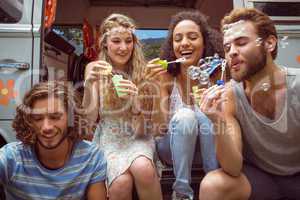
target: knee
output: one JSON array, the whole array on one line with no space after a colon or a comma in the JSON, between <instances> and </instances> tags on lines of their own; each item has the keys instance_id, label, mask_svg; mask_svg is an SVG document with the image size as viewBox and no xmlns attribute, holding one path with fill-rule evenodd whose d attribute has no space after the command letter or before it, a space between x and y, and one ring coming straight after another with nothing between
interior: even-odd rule
<instances>
[{"instance_id":1,"label":"knee","mask_svg":"<svg viewBox=\"0 0 300 200\"><path fill-rule=\"evenodd\" d=\"M223 172L221 169L217 169L208 173L203 179L200 184L199 197L199 199L203 200L212 199L234 199L245 200L249 198L251 190L250 186L244 176L236 177L232 177Z\"/></svg>"},{"instance_id":2,"label":"knee","mask_svg":"<svg viewBox=\"0 0 300 200\"><path fill-rule=\"evenodd\" d=\"M217 171L213 171L209 173L203 178L203 179L200 184L200 193L205 195L206 197L206 194L217 193L225 193L228 188L226 188L227 186L224 182L222 175Z\"/></svg>"},{"instance_id":3,"label":"knee","mask_svg":"<svg viewBox=\"0 0 300 200\"><path fill-rule=\"evenodd\" d=\"M133 177L128 173L121 175L115 179L112 183L109 188L109 196L113 196L118 197L121 199L125 199L125 197L130 196L132 192L133 186Z\"/></svg>"},{"instance_id":4,"label":"knee","mask_svg":"<svg viewBox=\"0 0 300 200\"><path fill-rule=\"evenodd\" d=\"M171 120L171 128L175 129L180 132L192 134L196 131L194 130L198 128L198 123L196 115L194 111L188 108L182 108L175 113Z\"/></svg>"},{"instance_id":5,"label":"knee","mask_svg":"<svg viewBox=\"0 0 300 200\"><path fill-rule=\"evenodd\" d=\"M131 164L130 170L136 182L143 185L152 185L157 176L156 171L152 163L148 158L142 156L138 158Z\"/></svg>"}]
</instances>

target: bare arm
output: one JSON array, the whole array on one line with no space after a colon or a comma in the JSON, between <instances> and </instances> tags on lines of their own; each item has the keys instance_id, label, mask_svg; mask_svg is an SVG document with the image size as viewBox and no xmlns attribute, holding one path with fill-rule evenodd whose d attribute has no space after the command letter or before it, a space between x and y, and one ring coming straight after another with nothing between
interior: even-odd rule
<instances>
[{"instance_id":1,"label":"bare arm","mask_svg":"<svg viewBox=\"0 0 300 200\"><path fill-rule=\"evenodd\" d=\"M132 124L135 134L137 137L142 136L151 132L151 130L149 126L150 125L152 106L153 108L153 99L151 93L151 87L150 89L151 84L147 81L142 80L137 86L138 90L138 95L134 97L133 101L132 110L133 115Z\"/></svg>"},{"instance_id":2,"label":"bare arm","mask_svg":"<svg viewBox=\"0 0 300 200\"><path fill-rule=\"evenodd\" d=\"M167 132L168 125L169 105L169 93L166 87L157 86L153 95L153 107L151 119L153 124L153 129L154 135L162 135Z\"/></svg>"},{"instance_id":3,"label":"bare arm","mask_svg":"<svg viewBox=\"0 0 300 200\"><path fill-rule=\"evenodd\" d=\"M89 121L95 123L98 117L99 109L99 87L99 83L95 81L96 82L93 82L85 81L84 90L84 94L83 98L82 105L85 109L86 113L86 115Z\"/></svg>"},{"instance_id":4,"label":"bare arm","mask_svg":"<svg viewBox=\"0 0 300 200\"><path fill-rule=\"evenodd\" d=\"M100 100L100 86L103 81L103 76L105 76L109 75L111 66L110 66L107 62L103 61L98 60L100 61L95 61L91 62L86 66L85 73L85 80L84 93L82 105L85 108L88 119L91 123L95 123L97 119L99 114Z\"/></svg>"},{"instance_id":5,"label":"bare arm","mask_svg":"<svg viewBox=\"0 0 300 200\"><path fill-rule=\"evenodd\" d=\"M219 123L218 129L216 133L216 147L217 157L221 166L224 171L233 176L239 176L241 172L243 159L242 154L242 143L240 126L234 115L235 111L235 102L234 97L231 90L227 92L227 102L224 103L225 111L225 121ZM224 125L224 127L221 126Z\"/></svg>"},{"instance_id":6,"label":"bare arm","mask_svg":"<svg viewBox=\"0 0 300 200\"><path fill-rule=\"evenodd\" d=\"M242 154L242 148L241 131L238 122L235 117L235 100L231 86L227 85L225 90L220 87L216 88L210 88L208 92L205 92L203 98L202 102L200 106L201 110L213 121L214 125L215 132L216 150L218 160L223 170L230 175L235 176L239 176L241 172L243 159Z\"/></svg>"},{"instance_id":7,"label":"bare arm","mask_svg":"<svg viewBox=\"0 0 300 200\"><path fill-rule=\"evenodd\" d=\"M87 195L87 200L105 200L107 199L105 183L103 182L98 182L93 184L88 187L86 197Z\"/></svg>"},{"instance_id":8,"label":"bare arm","mask_svg":"<svg viewBox=\"0 0 300 200\"><path fill-rule=\"evenodd\" d=\"M167 131L169 110L169 89L173 82L172 80L173 80L172 76L164 69L158 64L154 63L159 59L152 59L147 65L147 73L146 78L150 83L151 81L151 87L153 98L153 106L152 110L151 119L153 125L153 129L152 131L154 135L161 135L165 133Z\"/></svg>"}]
</instances>

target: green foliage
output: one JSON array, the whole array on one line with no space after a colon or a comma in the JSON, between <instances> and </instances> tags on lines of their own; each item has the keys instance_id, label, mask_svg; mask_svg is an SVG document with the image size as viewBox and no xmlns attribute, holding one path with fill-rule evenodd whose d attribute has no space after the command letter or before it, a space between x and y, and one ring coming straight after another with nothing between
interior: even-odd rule
<instances>
[{"instance_id":1,"label":"green foliage","mask_svg":"<svg viewBox=\"0 0 300 200\"><path fill-rule=\"evenodd\" d=\"M141 41L143 45L143 49L145 56L148 61L155 58L159 57L160 49L161 46L164 40L164 38L152 39L153 38L149 39L141 40Z\"/></svg>"},{"instance_id":2,"label":"green foliage","mask_svg":"<svg viewBox=\"0 0 300 200\"><path fill-rule=\"evenodd\" d=\"M83 45L82 31L81 27L71 26L55 26L54 29L56 33L62 36L67 39L67 41L71 42L76 45L82 47ZM143 44L143 49L145 56L146 60L148 61L155 58L159 57L160 49L161 46L164 40L164 38L148 38L150 39L145 39L141 40L142 46Z\"/></svg>"},{"instance_id":3,"label":"green foliage","mask_svg":"<svg viewBox=\"0 0 300 200\"><path fill-rule=\"evenodd\" d=\"M81 27L63 26L55 26L54 29L58 34L64 37L69 41L71 41L75 42L76 45L82 45L83 41L82 31Z\"/></svg>"}]
</instances>

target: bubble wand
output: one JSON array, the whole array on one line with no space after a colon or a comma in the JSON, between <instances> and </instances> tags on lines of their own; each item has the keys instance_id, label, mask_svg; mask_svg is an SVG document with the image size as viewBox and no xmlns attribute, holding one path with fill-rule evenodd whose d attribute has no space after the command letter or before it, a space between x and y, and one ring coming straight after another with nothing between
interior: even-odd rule
<instances>
[{"instance_id":1,"label":"bubble wand","mask_svg":"<svg viewBox=\"0 0 300 200\"><path fill-rule=\"evenodd\" d=\"M224 58L221 65L221 78L218 80L216 82L217 85L225 85L225 80L224 79L225 77L224 76L226 68L226 66L227 62Z\"/></svg>"},{"instance_id":2,"label":"bubble wand","mask_svg":"<svg viewBox=\"0 0 300 200\"><path fill-rule=\"evenodd\" d=\"M160 64L161 65L163 69L167 69L169 64L176 63L181 63L187 60L185 59L187 58L182 57L180 58L179 58L173 61L162 60L158 60L153 63L158 64Z\"/></svg>"}]
</instances>

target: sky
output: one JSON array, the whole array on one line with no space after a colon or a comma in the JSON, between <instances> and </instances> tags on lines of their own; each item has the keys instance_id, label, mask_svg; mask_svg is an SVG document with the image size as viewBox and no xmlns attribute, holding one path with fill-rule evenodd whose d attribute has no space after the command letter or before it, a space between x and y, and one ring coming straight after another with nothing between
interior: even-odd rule
<instances>
[{"instance_id":1,"label":"sky","mask_svg":"<svg viewBox=\"0 0 300 200\"><path fill-rule=\"evenodd\" d=\"M167 30L151 30L139 29L135 31L135 33L140 40L142 39L153 38L165 38L167 35Z\"/></svg>"}]
</instances>

